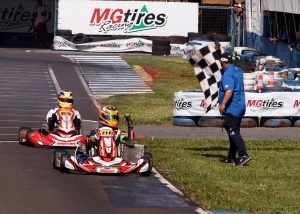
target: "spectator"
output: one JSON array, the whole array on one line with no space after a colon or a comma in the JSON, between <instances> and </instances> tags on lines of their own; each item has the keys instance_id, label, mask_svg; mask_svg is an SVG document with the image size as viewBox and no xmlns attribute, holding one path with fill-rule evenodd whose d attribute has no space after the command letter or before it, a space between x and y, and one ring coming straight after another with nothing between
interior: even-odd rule
<instances>
[{"instance_id":1,"label":"spectator","mask_svg":"<svg viewBox=\"0 0 300 214\"><path fill-rule=\"evenodd\" d=\"M221 62L222 67L224 71L221 80L219 90L219 101L218 99L220 113L224 116L223 124L227 132L229 139L230 144L227 158L223 161L226 163L234 163L238 166L242 166L251 160L247 153L246 147L243 139L240 133L240 125L242 117L245 113L246 107L245 102L245 98L243 78L243 74L240 68L237 67L229 63L232 62L232 57L226 53L222 55ZM237 151L240 158L236 159L236 155Z\"/></svg>"},{"instance_id":2,"label":"spectator","mask_svg":"<svg viewBox=\"0 0 300 214\"><path fill-rule=\"evenodd\" d=\"M47 23L51 18L51 12L48 6L44 4L42 0L37 0L37 4L34 8L32 16L32 31L35 42L41 47L48 47L48 42L47 33L48 35L47 28Z\"/></svg>"}]
</instances>

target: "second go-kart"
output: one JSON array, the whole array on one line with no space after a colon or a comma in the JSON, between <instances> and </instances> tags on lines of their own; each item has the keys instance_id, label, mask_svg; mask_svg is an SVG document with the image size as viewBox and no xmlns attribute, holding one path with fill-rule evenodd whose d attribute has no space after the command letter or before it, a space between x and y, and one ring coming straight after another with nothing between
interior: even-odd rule
<instances>
[{"instance_id":1,"label":"second go-kart","mask_svg":"<svg viewBox=\"0 0 300 214\"><path fill-rule=\"evenodd\" d=\"M55 147L76 147L81 144L85 142L86 138L78 132L75 128L73 123L72 118L73 111L66 109L61 109L58 111L59 119L59 123L57 127L51 132L44 128L36 130L34 130L28 127L21 127L19 130L19 143L22 145L34 146Z\"/></svg>"},{"instance_id":2,"label":"second go-kart","mask_svg":"<svg viewBox=\"0 0 300 214\"><path fill-rule=\"evenodd\" d=\"M143 177L144 176L150 175L152 171L153 159L151 154L144 152L143 145L135 144L123 144L117 145L116 140L116 134L111 127L103 127L99 129L100 136L99 137L99 145L97 145L97 148L91 148L87 156L83 161L81 156L82 154L79 147L75 150L75 154L72 156L65 150L56 150L53 155L52 162L54 168L58 169L62 172L76 172L96 174L124 174L134 172L140 173Z\"/></svg>"}]
</instances>

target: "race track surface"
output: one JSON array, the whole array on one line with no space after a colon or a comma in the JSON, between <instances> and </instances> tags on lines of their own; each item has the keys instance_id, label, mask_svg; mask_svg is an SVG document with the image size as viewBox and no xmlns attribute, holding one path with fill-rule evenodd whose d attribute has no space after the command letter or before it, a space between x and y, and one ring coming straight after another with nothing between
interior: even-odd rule
<instances>
[{"instance_id":1,"label":"race track surface","mask_svg":"<svg viewBox=\"0 0 300 214\"><path fill-rule=\"evenodd\" d=\"M40 214L65 213L83 214L93 213L152 214L183 214L196 213L197 207L182 195L174 192L161 182L155 173L147 177L142 177L137 174L132 174L120 176L99 176L62 173L54 169L51 162L53 149L46 149L21 146L17 141L18 130L20 126L26 126L34 128L40 128L49 109L55 107L56 99L56 92L58 88L72 90L75 97L74 108L79 110L84 120L97 120L97 109L76 73L76 64L66 57L62 57L63 53L44 50L0 49L0 148L1 173L0 178L1 202L0 213L11 214L21 213Z\"/></svg>"}]
</instances>

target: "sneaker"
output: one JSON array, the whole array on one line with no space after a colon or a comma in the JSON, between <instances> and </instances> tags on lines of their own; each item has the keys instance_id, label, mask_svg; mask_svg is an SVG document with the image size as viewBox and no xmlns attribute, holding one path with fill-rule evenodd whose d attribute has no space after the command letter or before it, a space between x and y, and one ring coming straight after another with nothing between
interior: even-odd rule
<instances>
[{"instance_id":1,"label":"sneaker","mask_svg":"<svg viewBox=\"0 0 300 214\"><path fill-rule=\"evenodd\" d=\"M222 161L225 163L230 163L228 164L232 163L236 163L236 159L231 157L228 157Z\"/></svg>"},{"instance_id":2,"label":"sneaker","mask_svg":"<svg viewBox=\"0 0 300 214\"><path fill-rule=\"evenodd\" d=\"M236 163L236 166L242 166L249 162L251 159L248 155L243 155L245 156L240 157Z\"/></svg>"}]
</instances>

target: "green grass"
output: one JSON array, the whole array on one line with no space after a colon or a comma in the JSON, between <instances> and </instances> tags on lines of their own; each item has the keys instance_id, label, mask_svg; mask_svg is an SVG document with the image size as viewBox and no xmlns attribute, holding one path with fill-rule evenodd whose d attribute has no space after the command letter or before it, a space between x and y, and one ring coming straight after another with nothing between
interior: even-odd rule
<instances>
[{"instance_id":1,"label":"green grass","mask_svg":"<svg viewBox=\"0 0 300 214\"><path fill-rule=\"evenodd\" d=\"M148 150L154 154L154 166L164 176L183 191L194 201L207 210L238 211L243 211L267 214L300 214L300 146L299 142L281 141L247 142L250 155L253 159L247 167L237 167L221 163L220 160L227 154L228 142L224 140L186 139L147 139L140 142L146 144ZM118 107L122 116L127 113L131 114L135 125L142 124L161 124L172 123L173 100L174 92L181 90L200 89L192 68L189 63L180 57L168 57L129 55L122 56L131 66L138 65L150 66L161 71L161 76L150 85L155 93L144 94L114 96L107 99L99 100L100 105L112 104Z\"/></svg>"},{"instance_id":2,"label":"green grass","mask_svg":"<svg viewBox=\"0 0 300 214\"><path fill-rule=\"evenodd\" d=\"M248 149L250 154L253 159L248 166L241 167L237 167L232 164L225 164L219 161L227 155L228 142L219 140L191 139L149 139L143 141L148 150L152 152L155 160L154 167L158 169L161 174L166 177L188 195L188 196L207 210L238 211L249 211L257 213L284 214L300 214L300 147L299 142L279 141L247 142Z\"/></svg>"},{"instance_id":3,"label":"green grass","mask_svg":"<svg viewBox=\"0 0 300 214\"><path fill-rule=\"evenodd\" d=\"M155 69L158 69L162 72L158 79L151 83L151 87L154 93L130 95L120 95L101 100L99 101L101 106L110 104L116 106L121 113L121 116L126 113L131 114L135 124L161 124L172 123L174 93L180 90L199 89L200 87L198 81L196 80L192 66L185 60L181 57L166 57L143 55L125 55L121 57L126 60L131 67L135 65L143 65L150 66Z\"/></svg>"}]
</instances>

